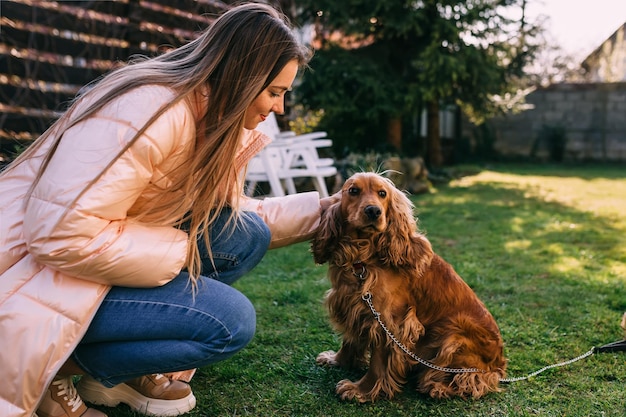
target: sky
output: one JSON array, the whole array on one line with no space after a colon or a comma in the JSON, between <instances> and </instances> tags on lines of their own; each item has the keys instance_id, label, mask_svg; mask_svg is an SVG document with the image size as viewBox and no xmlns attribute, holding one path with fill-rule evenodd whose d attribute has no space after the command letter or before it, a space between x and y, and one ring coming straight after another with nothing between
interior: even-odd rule
<instances>
[{"instance_id":1,"label":"sky","mask_svg":"<svg viewBox=\"0 0 626 417\"><path fill-rule=\"evenodd\" d=\"M583 59L597 48L601 43L612 35L622 24L626 23L626 0L529 0L527 14L531 18L543 15L547 17L545 24L547 40L553 40L568 54L578 58Z\"/></svg>"}]
</instances>

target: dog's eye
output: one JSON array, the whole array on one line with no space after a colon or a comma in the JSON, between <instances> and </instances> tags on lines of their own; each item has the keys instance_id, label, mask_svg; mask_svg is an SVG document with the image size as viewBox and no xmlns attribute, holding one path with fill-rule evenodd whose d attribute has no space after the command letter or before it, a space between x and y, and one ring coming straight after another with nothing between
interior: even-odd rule
<instances>
[{"instance_id":1,"label":"dog's eye","mask_svg":"<svg viewBox=\"0 0 626 417\"><path fill-rule=\"evenodd\" d=\"M360 191L359 188L355 187L350 187L348 190L349 195L355 196L359 194Z\"/></svg>"},{"instance_id":2,"label":"dog's eye","mask_svg":"<svg viewBox=\"0 0 626 417\"><path fill-rule=\"evenodd\" d=\"M378 193L379 196L383 198L387 196L387 192L384 190L380 190Z\"/></svg>"}]
</instances>

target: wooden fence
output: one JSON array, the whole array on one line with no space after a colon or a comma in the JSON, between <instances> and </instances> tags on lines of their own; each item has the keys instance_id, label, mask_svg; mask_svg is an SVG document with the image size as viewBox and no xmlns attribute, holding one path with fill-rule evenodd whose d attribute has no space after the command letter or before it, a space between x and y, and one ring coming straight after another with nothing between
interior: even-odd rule
<instances>
[{"instance_id":1,"label":"wooden fence","mask_svg":"<svg viewBox=\"0 0 626 417\"><path fill-rule=\"evenodd\" d=\"M155 55L163 48L178 46L196 37L197 33L207 27L215 17L230 7L227 2L216 0L140 0L72 1L0 0L0 161L26 145L41 134L64 109L66 105L82 87L125 61L133 54Z\"/></svg>"}]
</instances>

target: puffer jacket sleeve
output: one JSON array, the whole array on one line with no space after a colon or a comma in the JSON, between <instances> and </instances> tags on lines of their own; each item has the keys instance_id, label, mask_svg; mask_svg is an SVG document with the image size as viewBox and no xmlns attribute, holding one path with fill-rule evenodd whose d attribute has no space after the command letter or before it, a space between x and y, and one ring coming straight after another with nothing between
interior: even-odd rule
<instances>
[{"instance_id":1,"label":"puffer jacket sleeve","mask_svg":"<svg viewBox=\"0 0 626 417\"><path fill-rule=\"evenodd\" d=\"M278 197L269 197L261 200L245 197L240 197L240 208L257 213L267 224L271 232L270 249L277 248L311 239L319 224L321 212L320 197L318 192L308 192Z\"/></svg>"},{"instance_id":2,"label":"puffer jacket sleeve","mask_svg":"<svg viewBox=\"0 0 626 417\"><path fill-rule=\"evenodd\" d=\"M134 90L107 106L99 115L77 125L66 131L55 154L27 203L24 221L25 238L29 252L39 263L71 276L110 285L144 287L164 285L179 273L186 259L188 237L186 233L170 226L149 226L127 219L127 213L144 190L159 173L160 164L178 153L194 139L195 125L188 107L181 101L166 112L94 183L90 184L153 113L165 102L172 99L170 91L162 88L154 90L146 87L147 92ZM87 186L87 191L71 204Z\"/></svg>"}]
</instances>

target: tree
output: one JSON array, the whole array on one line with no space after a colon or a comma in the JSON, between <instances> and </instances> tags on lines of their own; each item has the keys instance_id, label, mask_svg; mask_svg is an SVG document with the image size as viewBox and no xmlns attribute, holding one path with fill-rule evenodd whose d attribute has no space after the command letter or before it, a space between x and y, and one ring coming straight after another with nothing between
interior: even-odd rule
<instances>
[{"instance_id":1,"label":"tree","mask_svg":"<svg viewBox=\"0 0 626 417\"><path fill-rule=\"evenodd\" d=\"M380 148L381 130L387 145L391 143L401 150L404 134L398 128L402 121L427 108L429 123L426 158L431 167L439 167L442 163L438 123L439 105L447 103L460 103L465 110L478 116L495 110L490 97L511 90L533 50L525 44L522 34L530 31L523 20L516 24L501 13L507 8L523 8L526 0L394 0L298 0L301 21L314 23L316 30L316 54L311 64L314 70L306 74L298 90L301 102L312 108L324 108L323 127L342 141L359 143L361 147Z\"/></svg>"}]
</instances>

